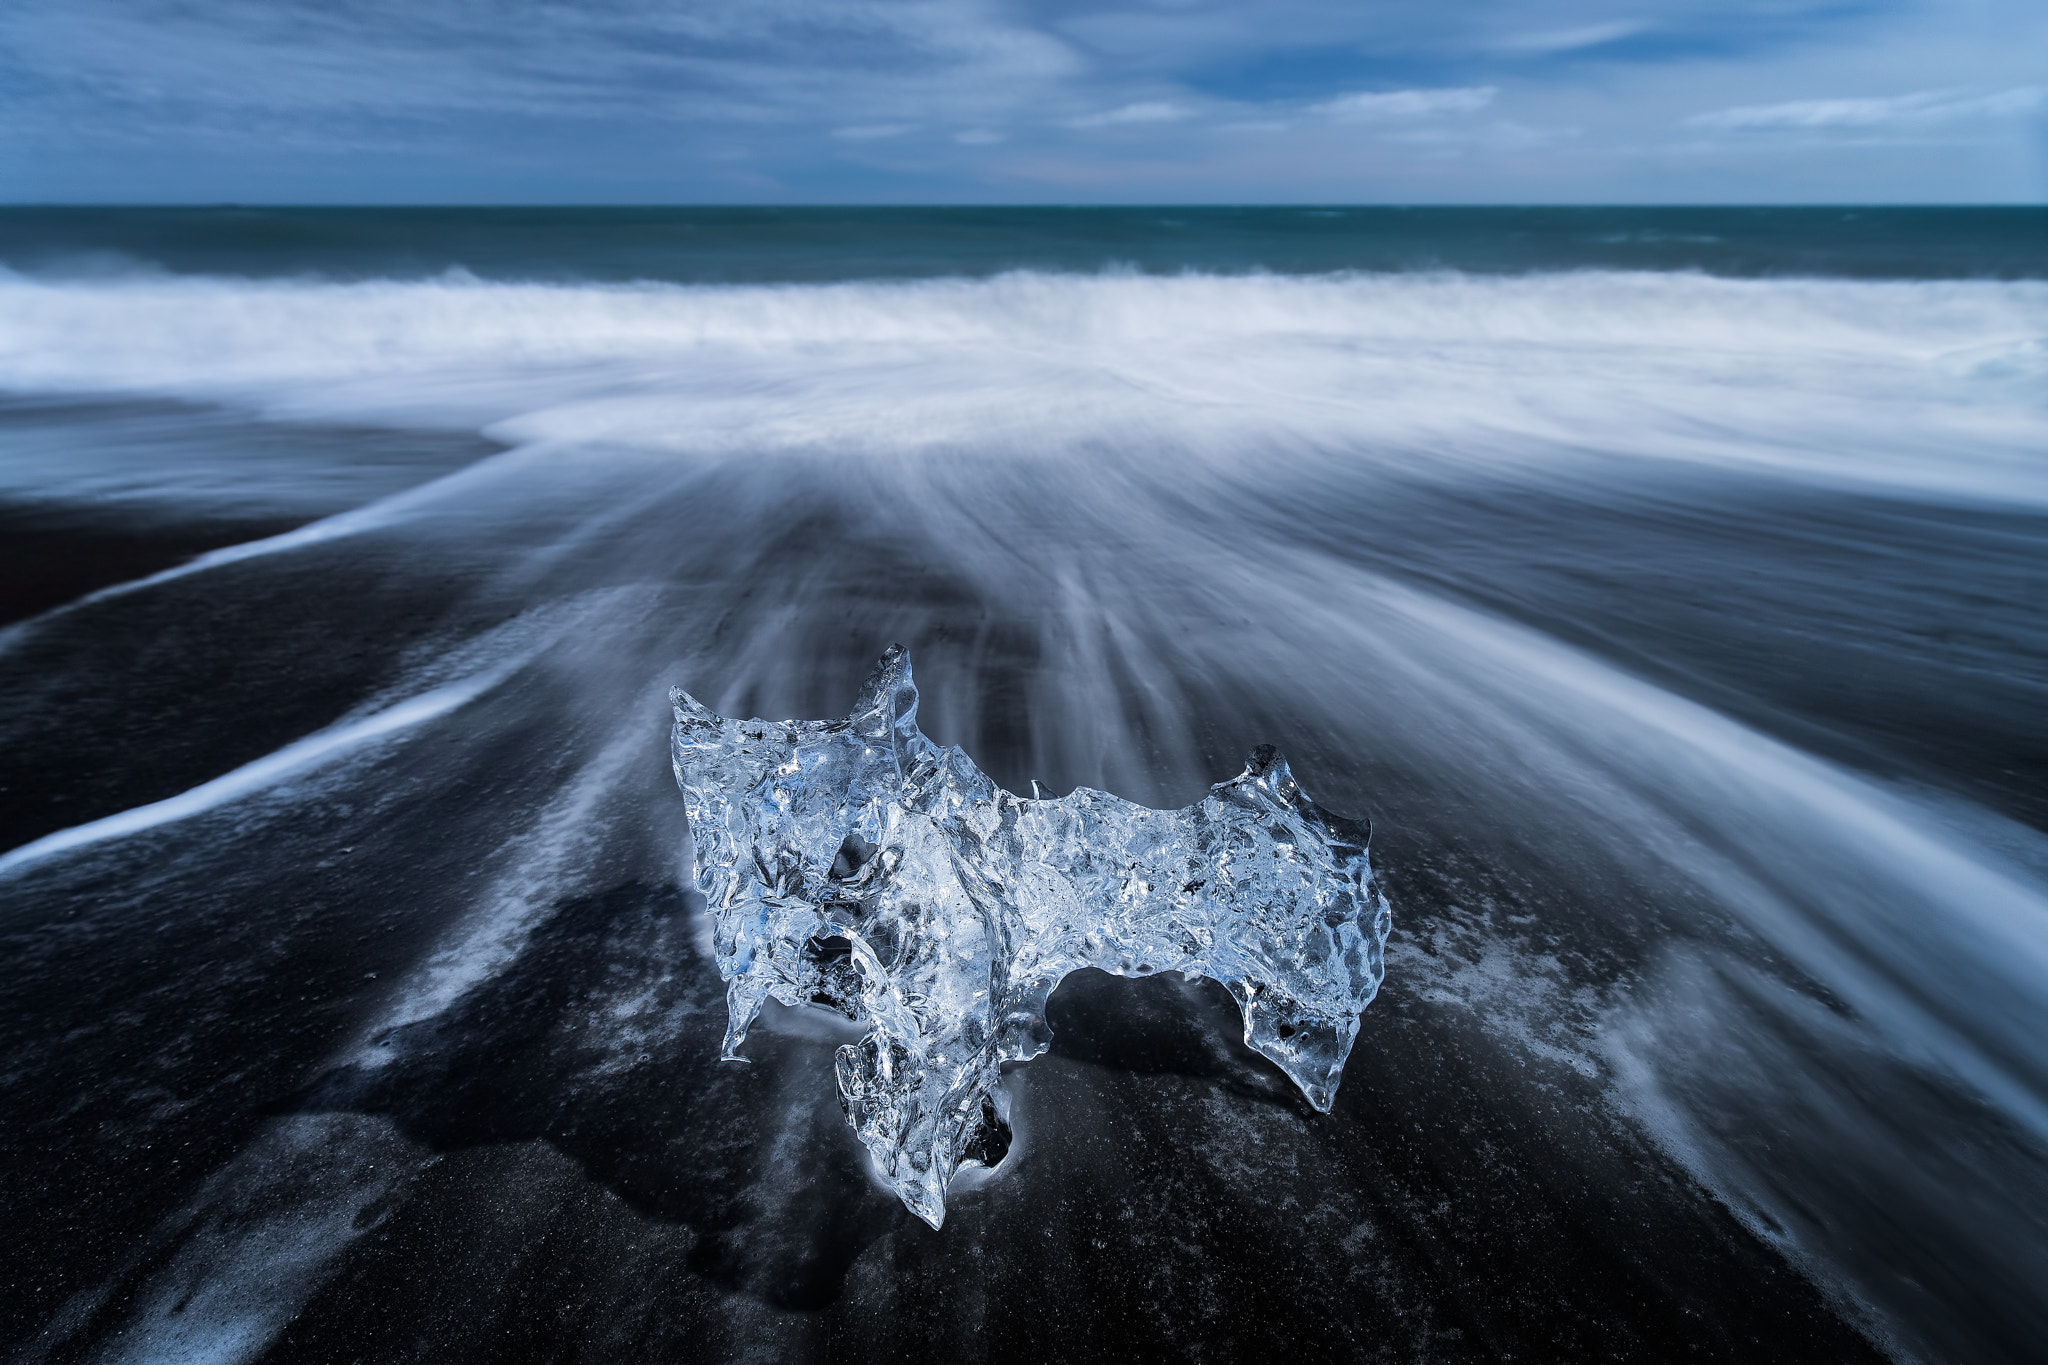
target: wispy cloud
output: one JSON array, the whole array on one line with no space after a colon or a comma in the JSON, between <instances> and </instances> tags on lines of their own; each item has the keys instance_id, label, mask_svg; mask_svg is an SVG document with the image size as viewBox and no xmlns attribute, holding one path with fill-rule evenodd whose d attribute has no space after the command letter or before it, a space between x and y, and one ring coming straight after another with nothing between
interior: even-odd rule
<instances>
[{"instance_id":1,"label":"wispy cloud","mask_svg":"<svg viewBox=\"0 0 2048 1365\"><path fill-rule=\"evenodd\" d=\"M1832 176L1840 149L1862 145L1857 194L2038 198L2048 181L2025 120L2047 109L2037 53L2048 48L2048 13L2038 0L1972 0L1983 12L1967 23L1922 0L1233 0L533 0L511 6L474 0L9 0L0 11L0 197L400 198L981 197L1039 193L1032 160L1064 157L1106 196L1625 196L1678 194L1664 150L1709 147L1720 160L1683 191L1715 198L1821 192L1816 180L1787 178L1787 154L1816 156ZM1912 167L1883 149L2003 140L2019 154L1964 163L1933 150ZM1756 90L1884 95L1753 104ZM1569 154L1530 155L1537 137L1561 140L1578 128Z\"/></svg>"},{"instance_id":2,"label":"wispy cloud","mask_svg":"<svg viewBox=\"0 0 2048 1365\"><path fill-rule=\"evenodd\" d=\"M829 134L832 138L845 141L870 141L894 138L916 131L919 125L907 123L850 125L834 129Z\"/></svg>"},{"instance_id":3,"label":"wispy cloud","mask_svg":"<svg viewBox=\"0 0 2048 1365\"><path fill-rule=\"evenodd\" d=\"M1513 34L1499 41L1498 46L1501 51L1518 54L1547 55L1586 50L1642 34L1652 26L1647 21L1631 19L1602 22L1568 28Z\"/></svg>"},{"instance_id":4,"label":"wispy cloud","mask_svg":"<svg viewBox=\"0 0 2048 1365\"><path fill-rule=\"evenodd\" d=\"M1868 98L1810 99L1771 104L1739 106L1694 116L1686 121L1689 126L1721 131L1910 129L2016 115L2048 107L2048 88L2027 86L1991 93L1960 91L1926 91L1890 97Z\"/></svg>"},{"instance_id":5,"label":"wispy cloud","mask_svg":"<svg viewBox=\"0 0 2048 1365\"><path fill-rule=\"evenodd\" d=\"M1468 123L1454 124L1432 123L1404 125L1382 134L1383 141L1441 148L1458 147L1482 147L1497 150L1520 150L1553 145L1577 137L1582 130L1572 127L1539 127L1506 120L1494 120L1476 124Z\"/></svg>"},{"instance_id":6,"label":"wispy cloud","mask_svg":"<svg viewBox=\"0 0 2048 1365\"><path fill-rule=\"evenodd\" d=\"M454 116L501 115L527 119L617 119L813 125L828 107L856 129L903 123L911 111L939 107L958 120L1044 98L1081 70L1064 42L988 6L954 0L828 4L813 0L695 0L686 7L650 0L534 5L515 26L492 19L486 8L443 0L357 0L342 6L308 0L26 0L0 9L0 89L30 72L45 95L114 119L137 118L145 109L156 126L213 111L238 122L343 118L386 124L416 118L437 126Z\"/></svg>"},{"instance_id":7,"label":"wispy cloud","mask_svg":"<svg viewBox=\"0 0 2048 1365\"><path fill-rule=\"evenodd\" d=\"M1127 104L1107 111L1077 117L1068 121L1069 126L1077 128L1090 128L1120 125L1179 122L1194 116L1194 110L1181 105L1162 101L1145 101Z\"/></svg>"},{"instance_id":8,"label":"wispy cloud","mask_svg":"<svg viewBox=\"0 0 2048 1365\"><path fill-rule=\"evenodd\" d=\"M1310 111L1339 121L1358 122L1423 118L1440 115L1476 112L1490 104L1498 93L1497 87L1485 86L1352 93L1315 104Z\"/></svg>"}]
</instances>

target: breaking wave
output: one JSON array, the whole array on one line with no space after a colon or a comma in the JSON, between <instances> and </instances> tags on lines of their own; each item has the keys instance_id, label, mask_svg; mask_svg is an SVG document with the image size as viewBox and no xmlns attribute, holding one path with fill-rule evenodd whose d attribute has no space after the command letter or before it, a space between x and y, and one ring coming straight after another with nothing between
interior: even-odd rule
<instances>
[{"instance_id":1,"label":"breaking wave","mask_svg":"<svg viewBox=\"0 0 2048 1365\"><path fill-rule=\"evenodd\" d=\"M1582 468L1594 456L1761 468L1788 475L1909 487L1928 494L2040 502L2048 485L2040 456L2048 283L1748 281L1699 276L1589 272L1504 279L1459 276L1185 277L1010 275L990 280L749 287L516 285L453 275L425 283L254 282L202 276L75 282L0 275L0 385L20 392L139 393L244 404L281 418L486 426L509 441L599 443L697 456L807 450L844 458L973 452L1057 456L1081 445L1137 438L1225 464L1281 440L1341 449L1348 467L1558 464Z\"/></svg>"}]
</instances>

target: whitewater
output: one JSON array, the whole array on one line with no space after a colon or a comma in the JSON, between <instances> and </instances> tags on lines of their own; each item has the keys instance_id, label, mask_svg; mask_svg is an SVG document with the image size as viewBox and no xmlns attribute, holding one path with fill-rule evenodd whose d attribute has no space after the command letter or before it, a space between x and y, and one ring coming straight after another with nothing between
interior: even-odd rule
<instances>
[{"instance_id":1,"label":"whitewater","mask_svg":"<svg viewBox=\"0 0 2048 1365\"><path fill-rule=\"evenodd\" d=\"M470 1240L624 1335L620 1351L676 1340L904 1349L903 1304L936 1303L932 1330L1016 1331L1003 1286L1056 1294L1108 1275L1166 1340L1265 1339L1256 1303L1201 1313L1218 1295L1342 1284L1358 1304L1289 1330L1304 1350L1336 1350L1367 1329L1397 1358L1461 1359L1500 1350L1661 1352L1694 1333L1728 1358L2021 1359L2048 1331L2048 709L2048 281L1723 278L1688 272L1242 274L1014 271L983 277L738 285L230 275L0 273L0 386L20 435L0 473L7 498L172 518L204 503L290 524L13 623L0 634L0 750L17 755L0 914L14 967L1 1072L16 1146L50 1154L14 1210L89 1229L20 1302L8 1339L30 1359L274 1359L373 1301L404 1323L491 1312L492 1291L405 1283ZM1013 792L1094 787L1160 809L1185 806L1271 741L1325 807L1366 817L1397 925L1333 1115L1300 1107L1228 1039L1228 999L1191 983L1074 982L1054 1053L1017 1084L1012 1154L954 1199L942 1234L900 1217L831 1102L835 1024L771 1006L747 1077L716 1070L722 1003L665 755L665 691L680 684L722 716L842 716L873 657L899 639L916 655L925 729ZM1158 1271L1104 1266L1104 1227L1171 1206L1195 1229L1148 1245ZM365 471L336 431L475 448ZM178 432L226 423L304 452L287 461Z\"/></svg>"}]
</instances>

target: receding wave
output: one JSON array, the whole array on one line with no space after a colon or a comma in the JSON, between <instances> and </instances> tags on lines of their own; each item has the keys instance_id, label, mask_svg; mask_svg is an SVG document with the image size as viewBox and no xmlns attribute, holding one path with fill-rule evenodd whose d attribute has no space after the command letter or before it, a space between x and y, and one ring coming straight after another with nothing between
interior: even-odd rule
<instances>
[{"instance_id":1,"label":"receding wave","mask_svg":"<svg viewBox=\"0 0 2048 1365\"><path fill-rule=\"evenodd\" d=\"M1169 807L1221 777L1246 741L1280 741L1331 806L1375 815L1401 921L1389 950L1389 992L1514 1058L1516 1101L1581 1093L1640 1129L1903 1352L1987 1351L2040 1317L2028 1300L2048 1253L2027 1201L2048 1191L2048 841L2022 733L2048 693L2048 652L2030 595L2048 489L2048 283L1776 281L1594 272L1513 277L1001 275L991 279L750 287L0 277L0 388L220 404L271 420L486 431L503 450L420 487L24 626L0 656L39 690L0 742L84 713L54 642L89 612L150 642L204 625L256 653L287 649L224 608L345 622L356 598L386 610L364 637L406 636L366 682L324 657L291 662L379 696L439 697L429 665L548 601L574 619L510 674L416 715L421 739L356 747L341 704L268 760L249 754L183 804L109 813L21 868L45 894L98 894L145 829L159 878L287 855L223 813L242 774L298 778L328 753L303 735L349 737L349 772L310 789L352 841L410 848L390 791L494 850L478 874L422 854L414 898L439 918L331 1073L433 1074L424 1028L517 974L562 904L588 905L614 867L672 876L674 817L634 764L648 699L681 682L723 714L838 715L864 662L892 638L916 646L937 736L967 744L1003 783L1089 784ZM178 1285L259 1274L262 1246L209 1230L136 1300L171 1305ZM625 998L579 1034L652 1049L659 1028ZM288 1192L280 1128L237 1177ZM340 1183L314 1201L344 1230L371 1186ZM164 1317L135 1340L200 1341L198 1319ZM356 1234L343 1230L298 1261L326 1267ZM1969 1292L1926 1287L1971 1266Z\"/></svg>"},{"instance_id":2,"label":"receding wave","mask_svg":"<svg viewBox=\"0 0 2048 1365\"><path fill-rule=\"evenodd\" d=\"M490 427L512 440L595 442L703 456L768 448L895 456L968 449L1057 456L1091 440L1143 439L1227 463L1253 444L1285 439L1343 451L1346 464L1590 466L1601 458L1744 466L1967 496L2040 501L2045 489L2039 384L2048 373L2048 283L1741 281L1682 275L1579 273L1506 279L1458 276L1202 277L1011 275L989 280L799 286L516 286L455 277L427 283L314 284L185 277L74 283L0 278L0 383L18 391L158 394L250 405L283 417Z\"/></svg>"}]
</instances>

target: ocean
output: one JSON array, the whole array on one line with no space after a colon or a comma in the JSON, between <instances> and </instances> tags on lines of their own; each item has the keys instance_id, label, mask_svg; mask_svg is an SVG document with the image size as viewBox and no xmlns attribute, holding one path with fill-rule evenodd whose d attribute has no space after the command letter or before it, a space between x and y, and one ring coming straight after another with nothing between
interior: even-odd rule
<instances>
[{"instance_id":1,"label":"ocean","mask_svg":"<svg viewBox=\"0 0 2048 1365\"><path fill-rule=\"evenodd\" d=\"M2048 209L266 209L0 209L0 1212L0 1347L21 1361L1188 1359L2035 1360L2048 1329ZM1214 982L1078 973L1051 1000L1052 1052L1008 1074L1013 1146L928 1228L876 1181L832 1091L843 1022L771 1004L739 1065L717 1061L725 1014L666 750L668 687L739 716L836 717L890 642L914 658L925 727L1015 792L1095 787L1153 806L1184 806L1274 743L1321 805L1372 822L1374 865L1395 911L1386 975L1327 1116L1240 1041L1234 1003Z\"/></svg>"}]
</instances>

